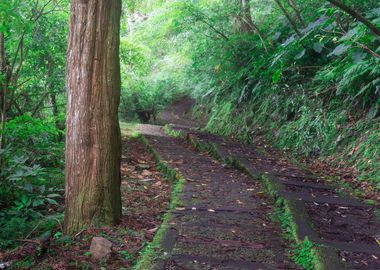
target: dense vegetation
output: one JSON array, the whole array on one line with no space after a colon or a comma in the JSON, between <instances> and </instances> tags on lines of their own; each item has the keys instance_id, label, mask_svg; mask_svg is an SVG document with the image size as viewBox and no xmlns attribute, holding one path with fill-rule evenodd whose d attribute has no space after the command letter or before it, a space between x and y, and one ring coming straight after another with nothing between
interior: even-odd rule
<instances>
[{"instance_id":1,"label":"dense vegetation","mask_svg":"<svg viewBox=\"0 0 380 270\"><path fill-rule=\"evenodd\" d=\"M379 161L380 125L379 57L380 36L356 17L360 13L375 29L380 23L380 9L377 1L343 1L355 13L351 15L327 1L156 1L155 6L145 1L135 2L130 12L135 21L123 44L134 44L124 48L130 55L129 64L134 70L127 72L128 93L139 92L137 100L127 99L130 103L153 107L155 97L165 102L161 96L184 92L192 94L198 101L200 111L209 115L208 130L226 135L236 135L246 141L251 141L254 135L265 135L269 141L286 150L309 157L324 157L328 162L338 165L345 160L344 166L351 166L358 170L361 181L370 182L380 187Z\"/></svg>"},{"instance_id":2,"label":"dense vegetation","mask_svg":"<svg viewBox=\"0 0 380 270\"><path fill-rule=\"evenodd\" d=\"M65 106L65 75L64 71L68 13L68 3L61 1L20 1L6 0L0 2L0 59L1 113L2 117L0 133L1 137L0 162L0 249L13 247L21 239L27 236L35 236L53 227L63 219L57 200L62 202L63 186L63 149Z\"/></svg>"},{"instance_id":3,"label":"dense vegetation","mask_svg":"<svg viewBox=\"0 0 380 270\"><path fill-rule=\"evenodd\" d=\"M198 102L196 114L206 114L210 118L206 129L225 135L234 135L248 143L257 135L265 135L270 142L285 150L308 157L320 157L336 165L351 166L357 169L361 180L380 188L380 36L361 20L330 3L336 1L254 0L249 1L207 0L190 1L182 0L167 1L161 0L150 1L124 0L121 45L122 93L120 115L127 120L138 120L140 112L147 111L154 115L172 100L183 95L192 95ZM0 169L0 249L13 247L19 239L40 234L62 221L62 209L57 205L63 194L63 161L65 114L65 70L69 1L47 0L1 0L0 5L0 84L1 88ZM377 0L345 0L345 4L376 28L380 28L380 7Z\"/></svg>"}]
</instances>

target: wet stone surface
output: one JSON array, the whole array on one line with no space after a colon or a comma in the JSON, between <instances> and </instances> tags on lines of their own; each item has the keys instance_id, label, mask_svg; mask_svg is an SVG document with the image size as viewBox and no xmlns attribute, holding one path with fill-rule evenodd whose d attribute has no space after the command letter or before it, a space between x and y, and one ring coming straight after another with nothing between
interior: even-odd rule
<instances>
[{"instance_id":1,"label":"wet stone surface","mask_svg":"<svg viewBox=\"0 0 380 270\"><path fill-rule=\"evenodd\" d=\"M380 269L380 260L379 258L380 246L376 240L380 238L380 221L376 218L375 211L375 207L367 206L363 203L350 197L343 196L336 188L324 183L324 178L316 176L291 164L280 158L266 155L252 145L239 144L230 140L213 135L192 132L192 137L204 143L214 144L218 150L218 154L224 157L232 156L239 161L248 170L254 174L266 174L274 181L281 184L281 194L291 200L296 200L304 203L307 215L313 227L309 229L315 230L321 241L327 240L325 244L333 243L336 248L338 245L340 250L336 250L337 255L340 260L346 263L345 269ZM353 249L358 251L352 252L345 251L345 246L348 251ZM379 251L374 254L375 250Z\"/></svg>"},{"instance_id":2,"label":"wet stone surface","mask_svg":"<svg viewBox=\"0 0 380 270\"><path fill-rule=\"evenodd\" d=\"M327 183L325 179L293 164L274 151L260 140L250 145L244 144L231 139L191 129L190 126L201 126L190 121L185 116L185 122L181 120L185 106L178 107L176 103L171 109L170 116L162 121L166 124L173 123L172 129L180 130L186 135L187 139L215 146L219 156L223 158L232 157L254 176L267 175L270 180L278 185L280 195L299 207L300 213L296 219L302 235L309 233L312 238L328 247L328 257L346 264L342 267L330 266L330 269L380 269L380 246L376 240L380 241L379 221L375 216L376 209L350 197L342 196L341 190ZM269 227L275 232L272 240L265 232L258 229L260 224L272 224L267 218L272 209L261 196L257 196L262 188L257 182L252 181L253 191L251 204L249 193L245 193L247 182L245 177L240 177L237 172L232 174L233 178L229 179L224 174L220 182L216 181L220 170L218 166L214 164L207 170L208 165L203 167L201 159L192 159L185 161L195 166L180 166L180 171L185 175L192 175L198 179L195 183L192 179L185 189L183 197L188 209L187 214L176 213L174 218L178 224L182 224L183 233L192 237L197 237L197 231L204 237L211 236L217 239L232 240L236 239L228 232L233 228L241 233L237 234L241 241L262 242L277 256L282 259L284 254L282 246L284 242L278 242L281 249L272 249L269 243L274 243L279 234L275 229L277 225ZM167 260L166 269L290 269L286 259L285 266L275 259L270 262L263 260L264 264L250 264L246 261L232 260L221 263L217 260L212 261L201 256L191 256L184 254L179 254L171 260ZM240 207L249 211L231 212L217 212L210 216L206 210L211 207L236 208L235 197L240 195L235 192L228 193L228 188L241 191ZM173 158L177 155L188 156L188 152L172 150L173 145L166 143L161 144L163 152ZM209 228L214 228L218 230L228 231L225 237ZM257 232L258 237L242 235L247 234L252 230ZM203 208L204 211L189 211L193 207ZM218 200L218 196L224 196L222 201L226 201L226 206ZM230 198L227 194L234 194ZM260 256L255 260L261 260Z\"/></svg>"},{"instance_id":3,"label":"wet stone surface","mask_svg":"<svg viewBox=\"0 0 380 270\"><path fill-rule=\"evenodd\" d=\"M319 232L320 232L321 237L331 240L337 240L347 242L356 242L377 245L376 238L380 233L380 221L375 218L373 208L350 207L328 204L306 203L306 208Z\"/></svg>"}]
</instances>

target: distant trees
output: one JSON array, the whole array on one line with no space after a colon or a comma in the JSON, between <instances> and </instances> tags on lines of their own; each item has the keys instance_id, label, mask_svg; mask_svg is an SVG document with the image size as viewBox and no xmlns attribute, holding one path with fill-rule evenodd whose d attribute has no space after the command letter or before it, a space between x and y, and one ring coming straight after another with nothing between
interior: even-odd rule
<instances>
[{"instance_id":1,"label":"distant trees","mask_svg":"<svg viewBox=\"0 0 380 270\"><path fill-rule=\"evenodd\" d=\"M121 142L118 118L118 110L120 95L120 68L119 59L121 0L71 0L71 15L67 59L67 120L66 153L66 192L65 233L73 233L84 226L99 225L108 225L119 221L121 214L120 176Z\"/></svg>"}]
</instances>

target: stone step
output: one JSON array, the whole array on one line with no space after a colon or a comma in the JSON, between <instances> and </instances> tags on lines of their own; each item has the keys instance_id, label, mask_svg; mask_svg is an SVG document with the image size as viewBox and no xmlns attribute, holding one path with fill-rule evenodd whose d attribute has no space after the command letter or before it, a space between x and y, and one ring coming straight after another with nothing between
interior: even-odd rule
<instances>
[{"instance_id":1,"label":"stone step","mask_svg":"<svg viewBox=\"0 0 380 270\"><path fill-rule=\"evenodd\" d=\"M298 181L286 180L273 180L281 184L292 186L296 186L301 187L318 189L331 190L335 190L336 188L332 186L327 185L320 183L315 183Z\"/></svg>"},{"instance_id":2,"label":"stone step","mask_svg":"<svg viewBox=\"0 0 380 270\"><path fill-rule=\"evenodd\" d=\"M259 249L263 249L267 247L263 244L259 243L248 242L236 240L224 240L212 238L204 237L199 237L193 236L191 237L183 235L179 235L177 239L180 242L184 242L187 244L194 244L195 246L204 245L217 246L221 246L235 248L242 248L258 250Z\"/></svg>"},{"instance_id":3,"label":"stone step","mask_svg":"<svg viewBox=\"0 0 380 270\"><path fill-rule=\"evenodd\" d=\"M283 191L283 190L278 192L278 195L282 196L287 199L292 200L304 201L311 202L321 203L325 203L344 206L359 207L365 208L369 208L370 206L358 200L353 198L343 197L320 196L313 196L309 193L300 193L288 191Z\"/></svg>"},{"instance_id":4,"label":"stone step","mask_svg":"<svg viewBox=\"0 0 380 270\"><path fill-rule=\"evenodd\" d=\"M260 263L248 261L241 260L221 259L205 256L201 256L186 254L173 254L170 258L176 262L184 262L197 263L204 264L210 267L225 267L228 269L248 269L252 270L265 269L272 269Z\"/></svg>"},{"instance_id":5,"label":"stone step","mask_svg":"<svg viewBox=\"0 0 380 270\"><path fill-rule=\"evenodd\" d=\"M311 239L313 242L334 248L341 251L348 251L358 253L365 253L373 255L380 255L380 245L373 245L362 243L353 242L351 243L334 241L321 239L319 238L314 238L316 239Z\"/></svg>"}]
</instances>

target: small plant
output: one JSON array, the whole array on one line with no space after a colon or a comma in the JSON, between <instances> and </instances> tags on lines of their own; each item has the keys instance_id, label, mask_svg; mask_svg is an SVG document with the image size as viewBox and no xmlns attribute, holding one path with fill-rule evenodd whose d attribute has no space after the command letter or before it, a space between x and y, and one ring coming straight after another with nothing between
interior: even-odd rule
<instances>
[{"instance_id":1,"label":"small plant","mask_svg":"<svg viewBox=\"0 0 380 270\"><path fill-rule=\"evenodd\" d=\"M122 257L127 261L132 261L134 258L132 254L128 251L126 250L121 251L119 252Z\"/></svg>"},{"instance_id":2,"label":"small plant","mask_svg":"<svg viewBox=\"0 0 380 270\"><path fill-rule=\"evenodd\" d=\"M7 147L1 153L2 161L0 171L0 213L0 248L11 248L19 243L14 240L29 237L33 237L50 230L63 218L56 215L59 202L63 202L63 173L62 169L63 151L63 145L59 140L62 131L57 130L53 122L31 117L27 115L22 115L6 123L5 138Z\"/></svg>"},{"instance_id":3,"label":"small plant","mask_svg":"<svg viewBox=\"0 0 380 270\"><path fill-rule=\"evenodd\" d=\"M88 251L84 253L84 256L91 257L92 256L92 252Z\"/></svg>"},{"instance_id":4,"label":"small plant","mask_svg":"<svg viewBox=\"0 0 380 270\"><path fill-rule=\"evenodd\" d=\"M307 237L306 237L300 246L298 244L294 251L293 259L294 259L296 263L303 267L307 270L311 270L315 269L315 262L316 258L313 254L313 243L309 241Z\"/></svg>"},{"instance_id":5,"label":"small plant","mask_svg":"<svg viewBox=\"0 0 380 270\"><path fill-rule=\"evenodd\" d=\"M169 136L176 138L184 138L184 134L183 132L179 130L175 130L169 125L165 125L163 128L164 133Z\"/></svg>"}]
</instances>

